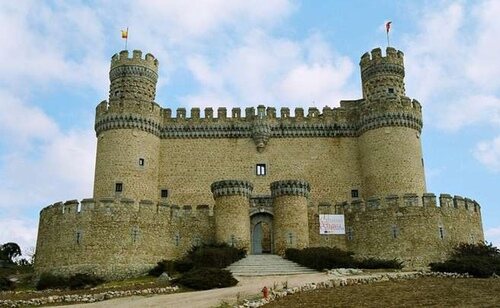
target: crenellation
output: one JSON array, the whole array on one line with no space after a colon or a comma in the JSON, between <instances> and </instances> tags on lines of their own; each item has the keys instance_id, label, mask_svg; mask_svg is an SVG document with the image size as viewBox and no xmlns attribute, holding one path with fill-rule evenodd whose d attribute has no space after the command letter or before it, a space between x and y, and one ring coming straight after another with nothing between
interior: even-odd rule
<instances>
[{"instance_id":1,"label":"crenellation","mask_svg":"<svg viewBox=\"0 0 500 308\"><path fill-rule=\"evenodd\" d=\"M205 108L204 111L205 119L209 120L214 118L213 113L213 108L209 107Z\"/></svg>"},{"instance_id":2,"label":"crenellation","mask_svg":"<svg viewBox=\"0 0 500 308\"><path fill-rule=\"evenodd\" d=\"M196 121L200 119L200 108L194 107L192 108L191 109L191 119Z\"/></svg>"},{"instance_id":3,"label":"crenellation","mask_svg":"<svg viewBox=\"0 0 500 308\"><path fill-rule=\"evenodd\" d=\"M301 121L304 117L304 109L300 107L296 107L295 110L295 120Z\"/></svg>"},{"instance_id":4,"label":"crenellation","mask_svg":"<svg viewBox=\"0 0 500 308\"><path fill-rule=\"evenodd\" d=\"M280 111L281 115L282 120L283 119L287 119L287 121L290 117L290 109L287 107L282 107Z\"/></svg>"},{"instance_id":5,"label":"crenellation","mask_svg":"<svg viewBox=\"0 0 500 308\"><path fill-rule=\"evenodd\" d=\"M186 120L186 109L184 108L178 108L176 112L176 116L177 120Z\"/></svg>"},{"instance_id":6,"label":"crenellation","mask_svg":"<svg viewBox=\"0 0 500 308\"><path fill-rule=\"evenodd\" d=\"M461 196L455 195L453 198L453 204L454 208L465 209L465 201L463 197Z\"/></svg>"},{"instance_id":7,"label":"crenellation","mask_svg":"<svg viewBox=\"0 0 500 308\"><path fill-rule=\"evenodd\" d=\"M232 118L234 119L238 119L238 121L241 117L241 108L235 107L236 108L232 108Z\"/></svg>"},{"instance_id":8,"label":"crenellation","mask_svg":"<svg viewBox=\"0 0 500 308\"><path fill-rule=\"evenodd\" d=\"M219 107L217 111L217 118L220 120L225 121L227 117L227 109L224 107Z\"/></svg>"},{"instance_id":9,"label":"crenellation","mask_svg":"<svg viewBox=\"0 0 500 308\"><path fill-rule=\"evenodd\" d=\"M255 116L255 108L253 107L246 107L245 110L245 116L246 120L253 120L253 119Z\"/></svg>"},{"instance_id":10,"label":"crenellation","mask_svg":"<svg viewBox=\"0 0 500 308\"><path fill-rule=\"evenodd\" d=\"M267 107L267 117L270 119L276 119L276 108L272 107Z\"/></svg>"},{"instance_id":11,"label":"crenellation","mask_svg":"<svg viewBox=\"0 0 500 308\"><path fill-rule=\"evenodd\" d=\"M422 197L422 203L423 207L435 207L437 206L436 199L436 195L432 193L424 193Z\"/></svg>"}]
</instances>

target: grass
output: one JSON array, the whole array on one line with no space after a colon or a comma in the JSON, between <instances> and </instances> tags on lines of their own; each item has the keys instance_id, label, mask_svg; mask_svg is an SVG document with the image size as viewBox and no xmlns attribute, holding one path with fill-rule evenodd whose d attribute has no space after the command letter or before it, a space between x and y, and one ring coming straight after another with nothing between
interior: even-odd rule
<instances>
[{"instance_id":1,"label":"grass","mask_svg":"<svg viewBox=\"0 0 500 308\"><path fill-rule=\"evenodd\" d=\"M171 284L158 283L156 277L145 276L143 277L133 278L124 280L108 282L91 289L73 290L50 290L42 292L34 292L33 288L30 290L16 290L19 291L25 291L23 292L17 292L13 293L7 292L0 292L0 300L10 299L11 300L19 300L24 299L24 300L55 295L89 294L95 294L110 291L144 290L143 289L168 286Z\"/></svg>"},{"instance_id":2,"label":"grass","mask_svg":"<svg viewBox=\"0 0 500 308\"><path fill-rule=\"evenodd\" d=\"M446 307L500 307L500 279L481 279L473 278L461 279L424 277L412 280L381 282L377 283L304 292L287 296L264 306L268 308L277 307L331 307L421 307L425 306Z\"/></svg>"}]
</instances>

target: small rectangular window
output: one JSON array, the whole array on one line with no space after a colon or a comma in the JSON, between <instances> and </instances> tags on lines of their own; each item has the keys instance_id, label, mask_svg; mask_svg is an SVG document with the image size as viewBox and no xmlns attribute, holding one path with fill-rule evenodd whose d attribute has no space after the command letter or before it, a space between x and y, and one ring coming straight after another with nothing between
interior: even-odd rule
<instances>
[{"instance_id":1,"label":"small rectangular window","mask_svg":"<svg viewBox=\"0 0 500 308\"><path fill-rule=\"evenodd\" d=\"M168 190L166 189L162 189L161 192L161 198L167 198L168 196Z\"/></svg>"},{"instance_id":2,"label":"small rectangular window","mask_svg":"<svg viewBox=\"0 0 500 308\"><path fill-rule=\"evenodd\" d=\"M389 93L393 94L394 92L394 88L388 88L388 93Z\"/></svg>"},{"instance_id":3,"label":"small rectangular window","mask_svg":"<svg viewBox=\"0 0 500 308\"><path fill-rule=\"evenodd\" d=\"M392 238L395 239L398 237L399 230L398 230L397 226L393 225L391 229L392 233Z\"/></svg>"},{"instance_id":4,"label":"small rectangular window","mask_svg":"<svg viewBox=\"0 0 500 308\"><path fill-rule=\"evenodd\" d=\"M82 235L81 231L77 231L76 234L76 243L79 244L80 244L82 239Z\"/></svg>"},{"instance_id":5,"label":"small rectangular window","mask_svg":"<svg viewBox=\"0 0 500 308\"><path fill-rule=\"evenodd\" d=\"M256 167L256 175L259 176L265 176L266 174L266 164L257 164Z\"/></svg>"},{"instance_id":6,"label":"small rectangular window","mask_svg":"<svg viewBox=\"0 0 500 308\"><path fill-rule=\"evenodd\" d=\"M123 184L121 183L115 183L115 192L122 192L123 190Z\"/></svg>"},{"instance_id":7,"label":"small rectangular window","mask_svg":"<svg viewBox=\"0 0 500 308\"><path fill-rule=\"evenodd\" d=\"M439 233L440 239L444 239L444 229L441 225L439 228Z\"/></svg>"},{"instance_id":8,"label":"small rectangular window","mask_svg":"<svg viewBox=\"0 0 500 308\"><path fill-rule=\"evenodd\" d=\"M145 161L144 158L139 158L139 166L144 166L145 165Z\"/></svg>"},{"instance_id":9,"label":"small rectangular window","mask_svg":"<svg viewBox=\"0 0 500 308\"><path fill-rule=\"evenodd\" d=\"M356 188L355 190L351 190L351 197L354 198L359 198L359 192Z\"/></svg>"}]
</instances>

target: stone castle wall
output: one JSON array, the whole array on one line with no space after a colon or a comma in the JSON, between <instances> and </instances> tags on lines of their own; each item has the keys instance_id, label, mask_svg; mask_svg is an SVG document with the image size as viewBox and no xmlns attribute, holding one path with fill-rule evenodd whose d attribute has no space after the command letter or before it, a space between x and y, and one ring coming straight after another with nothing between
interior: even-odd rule
<instances>
[{"instance_id":1,"label":"stone castle wall","mask_svg":"<svg viewBox=\"0 0 500 308\"><path fill-rule=\"evenodd\" d=\"M97 201L90 199L68 201L64 203L60 202L47 207L41 210L37 246L36 272L41 273L47 271L66 275L79 272L90 272L102 277L116 279L141 274L153 267L159 260L179 258L194 245L211 242L214 237L214 227L213 218L207 205L200 205L196 207L164 204L144 200L139 202L128 199L103 198Z\"/></svg>"},{"instance_id":2,"label":"stone castle wall","mask_svg":"<svg viewBox=\"0 0 500 308\"><path fill-rule=\"evenodd\" d=\"M465 199L459 196L441 195L437 204L435 194L405 194L403 195L391 195L380 198L371 198L365 201L359 200L349 203L337 204L337 211L345 213L346 225L346 247L361 257L396 258L404 262L404 266L411 267L426 266L431 262L441 261L447 258L454 247L460 243L476 243L484 240L481 219L480 205L471 199Z\"/></svg>"}]
</instances>

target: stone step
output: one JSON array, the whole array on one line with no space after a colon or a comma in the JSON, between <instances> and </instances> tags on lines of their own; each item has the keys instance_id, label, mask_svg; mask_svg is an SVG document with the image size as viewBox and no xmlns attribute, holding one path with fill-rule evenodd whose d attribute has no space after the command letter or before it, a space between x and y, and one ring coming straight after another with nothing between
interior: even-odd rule
<instances>
[{"instance_id":1,"label":"stone step","mask_svg":"<svg viewBox=\"0 0 500 308\"><path fill-rule=\"evenodd\" d=\"M248 255L248 256L232 264L226 268L236 276L255 276L278 275L290 275L310 273L316 273L316 271L299 265L291 261L284 259L277 255Z\"/></svg>"}]
</instances>

